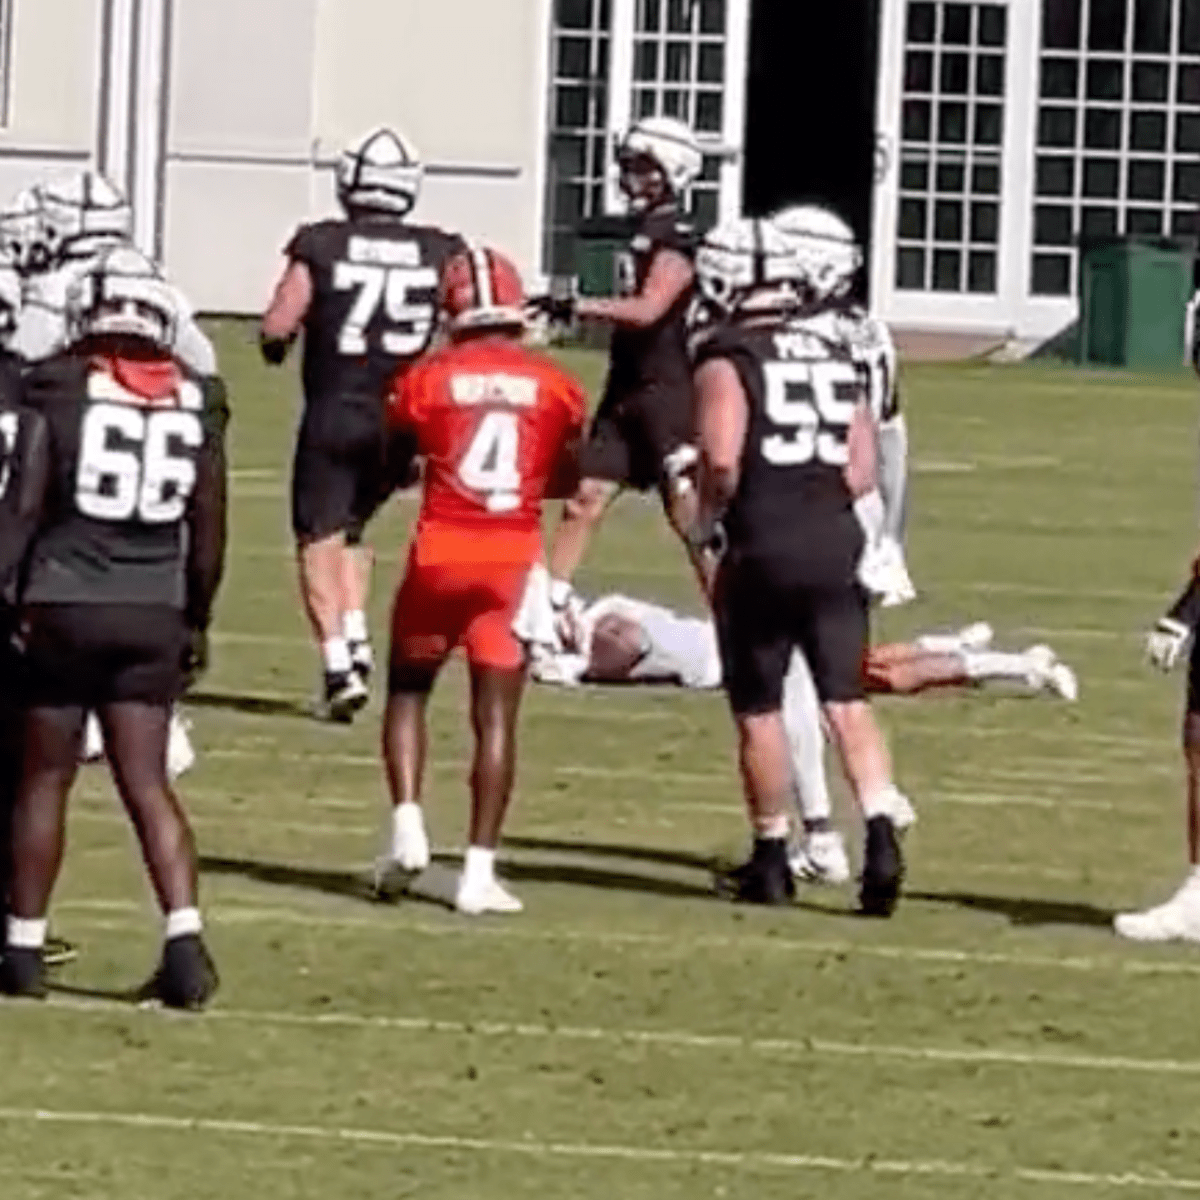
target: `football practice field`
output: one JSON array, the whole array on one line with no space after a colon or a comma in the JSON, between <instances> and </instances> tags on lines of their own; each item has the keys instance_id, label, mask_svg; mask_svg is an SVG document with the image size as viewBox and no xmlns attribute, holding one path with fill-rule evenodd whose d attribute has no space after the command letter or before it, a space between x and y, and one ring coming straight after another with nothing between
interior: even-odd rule
<instances>
[{"instance_id":1,"label":"football practice field","mask_svg":"<svg viewBox=\"0 0 1200 1200\"><path fill-rule=\"evenodd\" d=\"M1167 680L1144 665L1140 638L1181 584L1195 538L1198 389L1193 376L1143 377L1042 366L908 366L903 378L912 442L910 564L921 600L878 621L883 639L987 619L1002 646L1047 641L1080 673L1079 704L977 691L880 702L902 785L917 807L907 895L891 922L854 917L852 891L805 889L793 909L756 911L716 897L710 867L743 854L747 835L721 696L654 689L530 690L524 711L520 771L503 870L527 908L519 918L466 919L446 909L466 821L464 675L455 665L433 702L429 816L439 855L416 895L389 906L367 898L368 865L381 846L385 800L378 758L378 698L350 729L320 725L306 715L317 663L298 604L286 511L296 375L261 368L245 326L220 332L234 410L231 554L208 675L188 702L200 763L181 781L203 855L203 902L224 986L208 1014L182 1017L136 1008L121 998L151 970L160 934L131 834L101 768L85 769L73 805L67 863L54 908L55 930L81 946L49 1004L0 1006L0 1194L4 1199L271 1200L288 1197L443 1200L780 1198L1170 1196L1200 1191L1200 947L1133 947L1111 935L1112 912L1165 899L1182 878L1182 778L1177 747L1182 674ZM585 594L616 590L697 610L692 581L654 503L627 497L614 511L579 580ZM379 642L414 503L401 497L372 530L381 557L373 605ZM570 360L598 383L600 357L576 353Z\"/></svg>"}]
</instances>

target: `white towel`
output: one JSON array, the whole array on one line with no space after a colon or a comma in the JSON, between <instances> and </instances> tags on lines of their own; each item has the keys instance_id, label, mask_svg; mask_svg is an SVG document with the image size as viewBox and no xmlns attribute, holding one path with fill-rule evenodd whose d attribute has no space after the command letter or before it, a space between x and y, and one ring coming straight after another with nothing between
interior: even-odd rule
<instances>
[{"instance_id":1,"label":"white towel","mask_svg":"<svg viewBox=\"0 0 1200 1200\"><path fill-rule=\"evenodd\" d=\"M537 563L530 568L523 596L511 626L513 633L533 653L539 648L554 650L560 648L555 626L555 616L550 594L551 577L543 564Z\"/></svg>"}]
</instances>

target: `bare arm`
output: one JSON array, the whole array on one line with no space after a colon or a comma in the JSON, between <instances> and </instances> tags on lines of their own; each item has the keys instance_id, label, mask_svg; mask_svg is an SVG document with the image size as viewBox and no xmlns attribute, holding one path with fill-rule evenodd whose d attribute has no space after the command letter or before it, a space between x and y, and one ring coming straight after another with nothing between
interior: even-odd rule
<instances>
[{"instance_id":1,"label":"bare arm","mask_svg":"<svg viewBox=\"0 0 1200 1200\"><path fill-rule=\"evenodd\" d=\"M857 498L869 493L877 487L877 462L878 458L876 426L868 405L863 401L856 406L849 428L847 442L849 459L844 471L845 482L852 495Z\"/></svg>"},{"instance_id":2,"label":"bare arm","mask_svg":"<svg viewBox=\"0 0 1200 1200\"><path fill-rule=\"evenodd\" d=\"M313 294L313 283L309 267L303 262L291 260L277 284L272 299L261 323L260 341L264 355L272 363L281 362L291 342L298 332L311 305Z\"/></svg>"},{"instance_id":3,"label":"bare arm","mask_svg":"<svg viewBox=\"0 0 1200 1200\"><path fill-rule=\"evenodd\" d=\"M578 301L576 311L579 317L600 319L631 328L648 328L659 322L692 284L695 276L693 264L683 253L669 249L661 249L655 256L642 289L636 296L616 298L583 298Z\"/></svg>"},{"instance_id":4,"label":"bare arm","mask_svg":"<svg viewBox=\"0 0 1200 1200\"><path fill-rule=\"evenodd\" d=\"M700 457L700 511L697 525L703 530L710 529L726 508L737 489L749 415L748 405L742 384L734 365L728 359L712 359L701 365L695 376L697 396L697 422Z\"/></svg>"}]
</instances>

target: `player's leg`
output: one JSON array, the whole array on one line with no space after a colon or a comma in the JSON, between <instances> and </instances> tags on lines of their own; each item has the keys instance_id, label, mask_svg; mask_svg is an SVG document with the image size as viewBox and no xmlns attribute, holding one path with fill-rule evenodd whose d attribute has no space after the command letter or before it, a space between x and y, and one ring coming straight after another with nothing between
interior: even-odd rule
<instances>
[{"instance_id":1,"label":"player's leg","mask_svg":"<svg viewBox=\"0 0 1200 1200\"><path fill-rule=\"evenodd\" d=\"M926 649L919 640L911 644L888 644L872 647L864 665L868 692L913 695L931 689L961 687L993 681L1013 683L1034 692L1047 692L1069 700L1077 699L1078 687L1075 675L1048 646L1040 645L1015 653L966 648Z\"/></svg>"},{"instance_id":2,"label":"player's leg","mask_svg":"<svg viewBox=\"0 0 1200 1200\"><path fill-rule=\"evenodd\" d=\"M365 437L356 452L356 491L351 522L346 532L347 553L344 560L341 584L342 631L349 648L353 669L365 684L369 681L374 665L366 615L374 560L373 551L362 542L366 526L389 495L384 466L385 450L382 437Z\"/></svg>"}]
</instances>

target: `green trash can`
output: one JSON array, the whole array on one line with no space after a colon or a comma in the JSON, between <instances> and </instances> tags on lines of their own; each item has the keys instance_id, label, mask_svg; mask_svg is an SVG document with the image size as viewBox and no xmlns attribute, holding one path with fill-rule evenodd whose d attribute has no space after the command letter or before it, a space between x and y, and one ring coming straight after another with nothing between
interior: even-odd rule
<instances>
[{"instance_id":1,"label":"green trash can","mask_svg":"<svg viewBox=\"0 0 1200 1200\"><path fill-rule=\"evenodd\" d=\"M1171 369L1182 364L1185 352L1185 312L1193 291L1193 265L1197 254L1195 241L1141 238L1136 236L1081 242L1079 287L1080 311L1079 362L1136 369Z\"/></svg>"},{"instance_id":2,"label":"green trash can","mask_svg":"<svg viewBox=\"0 0 1200 1200\"><path fill-rule=\"evenodd\" d=\"M628 246L632 233L632 223L629 218L618 216L598 216L581 221L576 234L576 264L580 294L587 296L609 296L622 293L621 256Z\"/></svg>"}]
</instances>

